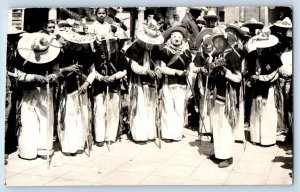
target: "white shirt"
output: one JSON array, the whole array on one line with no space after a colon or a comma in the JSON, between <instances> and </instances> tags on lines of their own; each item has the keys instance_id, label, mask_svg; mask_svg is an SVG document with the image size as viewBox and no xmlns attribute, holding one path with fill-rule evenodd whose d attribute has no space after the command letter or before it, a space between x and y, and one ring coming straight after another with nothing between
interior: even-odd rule
<instances>
[{"instance_id":1,"label":"white shirt","mask_svg":"<svg viewBox=\"0 0 300 192\"><path fill-rule=\"evenodd\" d=\"M293 70L292 63L292 50L291 50L287 52L284 52L281 56L281 60L283 64L279 69L279 73L284 77L288 77L292 76L292 68Z\"/></svg>"},{"instance_id":2,"label":"white shirt","mask_svg":"<svg viewBox=\"0 0 300 192\"><path fill-rule=\"evenodd\" d=\"M111 34L111 25L109 23L105 22L103 24L99 23L101 22L95 21L88 27L88 33L92 33L96 34L98 40L100 40L104 38L110 34Z\"/></svg>"}]
</instances>

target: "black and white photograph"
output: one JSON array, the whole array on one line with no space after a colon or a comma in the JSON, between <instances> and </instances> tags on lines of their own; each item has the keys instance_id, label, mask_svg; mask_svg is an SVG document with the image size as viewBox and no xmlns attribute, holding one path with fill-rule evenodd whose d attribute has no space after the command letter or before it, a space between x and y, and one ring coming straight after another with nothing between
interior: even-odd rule
<instances>
[{"instance_id":1,"label":"black and white photograph","mask_svg":"<svg viewBox=\"0 0 300 192\"><path fill-rule=\"evenodd\" d=\"M293 86L293 6L223 6L214 7L210 6L188 7L47 7L7 8L6 79L5 99L4 180L4 186L97 186L220 185L294 185L293 138L294 123Z\"/></svg>"}]
</instances>

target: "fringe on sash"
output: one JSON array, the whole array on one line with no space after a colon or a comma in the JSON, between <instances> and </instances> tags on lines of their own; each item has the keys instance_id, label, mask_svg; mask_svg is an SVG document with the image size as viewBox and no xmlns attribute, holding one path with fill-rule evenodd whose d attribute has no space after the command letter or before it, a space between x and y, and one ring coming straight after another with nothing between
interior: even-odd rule
<instances>
[{"instance_id":1,"label":"fringe on sash","mask_svg":"<svg viewBox=\"0 0 300 192\"><path fill-rule=\"evenodd\" d=\"M225 115L229 122L229 123L233 129L237 124L238 122L239 112L237 107L238 103L237 92L231 85L227 83L226 86L225 104Z\"/></svg>"},{"instance_id":2,"label":"fringe on sash","mask_svg":"<svg viewBox=\"0 0 300 192\"><path fill-rule=\"evenodd\" d=\"M132 74L130 79L129 94L129 100L128 111L130 127L133 127L131 126L133 122L133 118L136 114L137 110L137 104L138 86L139 86L138 83L140 83L138 75Z\"/></svg>"}]
</instances>

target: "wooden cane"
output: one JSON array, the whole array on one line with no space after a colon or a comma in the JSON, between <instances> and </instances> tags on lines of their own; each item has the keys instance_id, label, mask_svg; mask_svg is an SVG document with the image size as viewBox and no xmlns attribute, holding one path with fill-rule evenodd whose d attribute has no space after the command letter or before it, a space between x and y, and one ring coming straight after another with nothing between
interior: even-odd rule
<instances>
[{"instance_id":1,"label":"wooden cane","mask_svg":"<svg viewBox=\"0 0 300 192\"><path fill-rule=\"evenodd\" d=\"M80 94L80 82L79 77L80 76L76 75L77 82L78 94L77 93L78 99L78 103L79 111L78 111L80 114L82 125L85 130L84 122L85 124L84 114L81 101ZM89 129L88 128L85 132L85 140L87 147L88 151L87 156L90 157L90 147L88 137L88 133Z\"/></svg>"},{"instance_id":2,"label":"wooden cane","mask_svg":"<svg viewBox=\"0 0 300 192\"><path fill-rule=\"evenodd\" d=\"M155 107L156 111L155 109L155 118L157 131L159 144L159 148L161 149L161 126L159 122L161 121L159 121L160 117L159 113L160 111L159 106L159 102L160 98L158 94L158 86L157 79L155 79L155 98L156 102L155 105L156 103Z\"/></svg>"},{"instance_id":3,"label":"wooden cane","mask_svg":"<svg viewBox=\"0 0 300 192\"><path fill-rule=\"evenodd\" d=\"M50 94L50 85L48 81L46 85L47 101L47 127L46 136L47 142L46 142L47 158L47 168L49 171L50 165L50 159L49 148L49 144L48 137L49 133L48 133L51 128L49 127L51 126L50 123L50 116L51 110L50 112L51 107ZM48 70L46 73L46 77L48 77Z\"/></svg>"},{"instance_id":4,"label":"wooden cane","mask_svg":"<svg viewBox=\"0 0 300 192\"><path fill-rule=\"evenodd\" d=\"M109 95L109 83L107 83L106 92L106 108L105 123L105 136L104 138L106 139L107 128L108 122L107 113L108 109ZM108 74L108 69L107 65L104 65L105 69L106 77ZM110 153L110 149L107 143L108 142L105 142L108 150Z\"/></svg>"}]
</instances>

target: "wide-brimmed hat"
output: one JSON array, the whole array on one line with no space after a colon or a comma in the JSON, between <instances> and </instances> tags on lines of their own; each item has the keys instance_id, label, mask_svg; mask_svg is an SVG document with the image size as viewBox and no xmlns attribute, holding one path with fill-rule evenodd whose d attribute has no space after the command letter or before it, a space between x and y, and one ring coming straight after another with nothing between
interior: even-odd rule
<instances>
[{"instance_id":1,"label":"wide-brimmed hat","mask_svg":"<svg viewBox=\"0 0 300 192\"><path fill-rule=\"evenodd\" d=\"M96 35L91 33L80 33L70 30L68 31L59 31L58 34L66 40L72 42L72 43L83 44L88 44L94 42L96 39Z\"/></svg>"},{"instance_id":2,"label":"wide-brimmed hat","mask_svg":"<svg viewBox=\"0 0 300 192\"><path fill-rule=\"evenodd\" d=\"M215 11L211 10L209 10L206 15L203 16L204 20L208 19L209 18L213 18L217 20L221 19L220 18L216 13Z\"/></svg>"},{"instance_id":3,"label":"wide-brimmed hat","mask_svg":"<svg viewBox=\"0 0 300 192\"><path fill-rule=\"evenodd\" d=\"M234 30L240 37L244 37L249 35L238 26L234 24L227 24L226 27L225 31L228 32L230 32L230 30Z\"/></svg>"},{"instance_id":4,"label":"wide-brimmed hat","mask_svg":"<svg viewBox=\"0 0 300 192\"><path fill-rule=\"evenodd\" d=\"M248 27L250 30L250 28L253 29L261 29L265 26L264 25L262 22L258 22L255 18L251 18L247 23L246 21L243 25L242 23L242 27Z\"/></svg>"},{"instance_id":5,"label":"wide-brimmed hat","mask_svg":"<svg viewBox=\"0 0 300 192\"><path fill-rule=\"evenodd\" d=\"M136 34L137 38L142 41L149 44L158 45L163 43L164 42L164 38L159 30L159 28L157 23L154 19L150 19L147 24L143 24L138 30L137 28Z\"/></svg>"},{"instance_id":6,"label":"wide-brimmed hat","mask_svg":"<svg viewBox=\"0 0 300 192\"><path fill-rule=\"evenodd\" d=\"M213 42L215 38L220 37L221 37L227 40L228 43L232 44L236 42L237 41L237 37L233 34L229 32L227 32L226 33L225 28L219 27L220 26L216 27L215 27L212 29L213 33L211 37Z\"/></svg>"},{"instance_id":7,"label":"wide-brimmed hat","mask_svg":"<svg viewBox=\"0 0 300 192\"><path fill-rule=\"evenodd\" d=\"M189 33L186 28L185 28L181 26L173 26L175 27L171 27L166 30L163 34L163 36L166 42L167 40L173 32L180 32L183 36L185 39L189 39Z\"/></svg>"},{"instance_id":8,"label":"wide-brimmed hat","mask_svg":"<svg viewBox=\"0 0 300 192\"><path fill-rule=\"evenodd\" d=\"M290 18L287 17L282 20L279 20L274 23L275 26L283 28L289 28L287 29L292 28L292 23L290 19Z\"/></svg>"},{"instance_id":9,"label":"wide-brimmed hat","mask_svg":"<svg viewBox=\"0 0 300 192\"><path fill-rule=\"evenodd\" d=\"M72 27L71 23L70 25L66 20L63 20L59 21L57 25L58 25L59 28L66 27Z\"/></svg>"},{"instance_id":10,"label":"wide-brimmed hat","mask_svg":"<svg viewBox=\"0 0 300 192\"><path fill-rule=\"evenodd\" d=\"M198 34L195 41L196 41L196 44L195 44L197 48L200 48L201 45L204 40L208 38L209 38L211 41L213 32L212 28L206 28L204 29L199 33Z\"/></svg>"},{"instance_id":11,"label":"wide-brimmed hat","mask_svg":"<svg viewBox=\"0 0 300 192\"><path fill-rule=\"evenodd\" d=\"M8 29L7 34L10 35L17 35L22 33L26 31L24 31L20 30L13 26L8 26Z\"/></svg>"},{"instance_id":12,"label":"wide-brimmed hat","mask_svg":"<svg viewBox=\"0 0 300 192\"><path fill-rule=\"evenodd\" d=\"M60 51L60 45L57 40L50 36L50 35L43 33L28 33L21 38L18 43L18 51L21 56L27 61L31 62L32 63L41 64L48 63L54 60L58 55Z\"/></svg>"},{"instance_id":13,"label":"wide-brimmed hat","mask_svg":"<svg viewBox=\"0 0 300 192\"><path fill-rule=\"evenodd\" d=\"M268 27L264 27L259 34L253 37L253 42L255 47L258 48L267 48L275 46L279 41L277 37L273 35L271 35L271 31Z\"/></svg>"}]
</instances>

